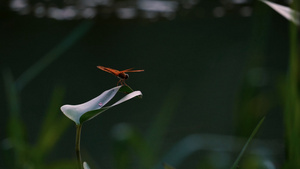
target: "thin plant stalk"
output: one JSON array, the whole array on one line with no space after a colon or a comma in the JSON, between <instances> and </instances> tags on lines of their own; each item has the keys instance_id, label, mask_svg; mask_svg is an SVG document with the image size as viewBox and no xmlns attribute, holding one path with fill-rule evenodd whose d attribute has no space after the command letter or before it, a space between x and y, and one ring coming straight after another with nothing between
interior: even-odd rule
<instances>
[{"instance_id":1,"label":"thin plant stalk","mask_svg":"<svg viewBox=\"0 0 300 169\"><path fill-rule=\"evenodd\" d=\"M265 118L265 115L259 122L256 126L254 130L252 132L250 136L245 144L242 149L235 161L231 168L231 169L235 169L237 168L239 161L240 163L241 158L245 152L245 151L253 138L254 138L255 135L258 131Z\"/></svg>"},{"instance_id":2,"label":"thin plant stalk","mask_svg":"<svg viewBox=\"0 0 300 169\"><path fill-rule=\"evenodd\" d=\"M300 120L299 111L300 113L299 94L299 69L300 71L299 64L299 52L298 27L294 23L290 22L290 49L289 66L289 70L287 76L287 84L286 95L287 93L286 99L284 116L285 118L286 142L287 152L286 168L300 168L299 156L300 158L300 149L299 142L300 138L299 134ZM295 11L299 11L299 1L293 1L291 6Z\"/></svg>"},{"instance_id":3,"label":"thin plant stalk","mask_svg":"<svg viewBox=\"0 0 300 169\"><path fill-rule=\"evenodd\" d=\"M76 134L75 149L77 158L78 166L79 169L83 169L82 161L81 157L80 146L81 130L82 126L81 124L77 125L76 126Z\"/></svg>"}]
</instances>

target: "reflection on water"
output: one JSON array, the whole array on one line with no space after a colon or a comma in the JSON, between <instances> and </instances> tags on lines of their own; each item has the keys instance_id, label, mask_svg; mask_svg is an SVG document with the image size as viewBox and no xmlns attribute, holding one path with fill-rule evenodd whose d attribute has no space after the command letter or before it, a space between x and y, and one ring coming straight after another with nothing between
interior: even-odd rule
<instances>
[{"instance_id":1,"label":"reflection on water","mask_svg":"<svg viewBox=\"0 0 300 169\"><path fill-rule=\"evenodd\" d=\"M10 4L10 8L14 11L16 11L23 15L28 14L29 12L29 6L27 0L12 0Z\"/></svg>"},{"instance_id":2,"label":"reflection on water","mask_svg":"<svg viewBox=\"0 0 300 169\"><path fill-rule=\"evenodd\" d=\"M218 6L220 7L217 7L213 9L213 13L215 17L223 17L225 14L225 10L222 6Z\"/></svg>"},{"instance_id":3,"label":"reflection on water","mask_svg":"<svg viewBox=\"0 0 300 169\"><path fill-rule=\"evenodd\" d=\"M121 19L130 19L135 18L137 14L137 10L135 8L131 7L125 7L123 8L118 8L117 11L117 16Z\"/></svg>"},{"instance_id":4,"label":"reflection on water","mask_svg":"<svg viewBox=\"0 0 300 169\"><path fill-rule=\"evenodd\" d=\"M132 19L139 18L150 19L163 18L171 20L175 18L177 13L182 10L190 10L195 7L203 5L200 0L124 0L120 1L108 0L67 0L63 1L63 5L52 0L42 1L32 4L26 0L11 0L10 5L10 9L22 15L31 14L39 18L46 17L61 20L81 19L79 18L90 19L98 16L105 18L116 17L120 19ZM212 16L217 17L223 17L232 10L238 11L237 14L244 17L251 16L252 13L251 0L220 0L217 6L207 12Z\"/></svg>"}]
</instances>

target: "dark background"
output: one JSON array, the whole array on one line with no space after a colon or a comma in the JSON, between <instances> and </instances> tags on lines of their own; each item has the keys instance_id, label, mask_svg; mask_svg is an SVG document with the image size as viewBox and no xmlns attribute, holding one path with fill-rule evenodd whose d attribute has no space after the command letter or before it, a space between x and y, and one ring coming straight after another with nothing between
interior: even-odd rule
<instances>
[{"instance_id":1,"label":"dark background","mask_svg":"<svg viewBox=\"0 0 300 169\"><path fill-rule=\"evenodd\" d=\"M84 22L91 22L92 26L79 40L35 77L20 93L21 106L22 112L21 116L27 128L27 139L34 145L51 94L56 86L63 86L66 90L63 104L80 104L115 86L118 79L109 74L97 69L97 64L121 70L133 67L137 69L145 69L143 73L131 73L127 83L135 90L141 90L143 94L143 99L134 99L112 109L83 125L82 136L82 149L92 157L99 168L110 168L112 144L111 131L113 127L120 123L127 123L132 125L142 132L148 129L170 95L179 99L176 105L164 138L161 154L165 154L173 145L181 139L191 134L207 134L249 136L257 122L265 113L267 117L257 137L264 140L277 140L278 144L283 144L283 132L282 111L278 88L285 73L288 55L288 22L282 17L260 2L249 2L242 4L233 4L232 8L227 9L223 2L215 1L202 1L189 9L178 9L174 18L168 19L161 17L150 19L140 17L132 19L123 20L113 15L104 19L100 14L90 19L57 20L45 17L36 17L32 14L21 15L13 11L4 3L1 11L0 46L1 68L10 68L16 80L20 75L59 43L76 27ZM252 123L243 132L239 131L239 126L247 122L241 121L239 114L239 105L243 104L243 93L253 89L257 93L264 94L266 101L261 104L267 107L264 113L256 115ZM71 125L55 147L49 158L49 162L62 158L75 158L74 148L75 128ZM4 92L3 84L1 84L1 108L0 139L4 140L6 136L8 114L7 102ZM226 8L225 16L217 17L213 14L213 10L219 6ZM251 9L251 16L242 16L239 11L245 6ZM199 155L186 162L187 167L199 159ZM256 74L255 70L262 70L263 74ZM283 159L279 159L278 167L282 164ZM66 118L62 113L60 118ZM279 156L283 156L283 150Z\"/></svg>"}]
</instances>

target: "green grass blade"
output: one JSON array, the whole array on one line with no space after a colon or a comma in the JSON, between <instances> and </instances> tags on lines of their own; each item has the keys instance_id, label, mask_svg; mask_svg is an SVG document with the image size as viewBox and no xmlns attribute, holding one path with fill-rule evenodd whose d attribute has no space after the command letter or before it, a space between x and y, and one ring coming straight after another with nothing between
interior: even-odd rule
<instances>
[{"instance_id":1,"label":"green grass blade","mask_svg":"<svg viewBox=\"0 0 300 169\"><path fill-rule=\"evenodd\" d=\"M239 161L240 163L241 158L245 152L245 151L247 148L249 144L254 137L255 135L258 131L265 118L265 115L259 122L251 134L246 143L242 149L234 163L231 168L232 169L236 169L238 165Z\"/></svg>"},{"instance_id":2,"label":"green grass blade","mask_svg":"<svg viewBox=\"0 0 300 169\"><path fill-rule=\"evenodd\" d=\"M17 118L20 114L20 107L18 92L14 84L14 79L10 69L8 68L7 68L2 71L2 72L4 83L5 92L7 97L7 101L9 106L9 112L11 116L16 116Z\"/></svg>"},{"instance_id":3,"label":"green grass blade","mask_svg":"<svg viewBox=\"0 0 300 169\"><path fill-rule=\"evenodd\" d=\"M285 92L286 94L285 107L284 118L285 122L286 156L285 168L300 168L300 163L299 159L300 157L300 148L299 144L300 138L299 134L300 120L300 104L299 99L300 101L299 92L299 53L300 55L299 46L299 30L297 26L291 23L290 26L290 43L289 41L290 47L290 52L288 69L287 76L287 80ZM300 4L299 0L293 1L291 6L295 10L300 10Z\"/></svg>"},{"instance_id":4,"label":"green grass blade","mask_svg":"<svg viewBox=\"0 0 300 169\"><path fill-rule=\"evenodd\" d=\"M161 142L161 138L162 138L165 131L170 121L171 117L178 107L180 105L179 102L181 98L181 94L182 94L180 91L176 89L172 89L169 93L163 104L161 109L156 118L148 132L147 139L148 140L150 141L152 146L157 144Z\"/></svg>"},{"instance_id":5,"label":"green grass blade","mask_svg":"<svg viewBox=\"0 0 300 169\"><path fill-rule=\"evenodd\" d=\"M163 141L165 132L166 132L167 128L169 125L174 114L174 113L180 104L179 104L182 97L182 91L180 90L176 87L177 88L172 88L169 92L161 108L151 126L147 132L146 139L151 148L149 150L151 151L148 153L152 153L150 157L148 154L148 156L144 158L147 158L150 164L156 163L155 162L159 159L158 155L160 150L161 150L161 145Z\"/></svg>"},{"instance_id":6,"label":"green grass blade","mask_svg":"<svg viewBox=\"0 0 300 169\"><path fill-rule=\"evenodd\" d=\"M66 51L86 33L92 25L93 22L89 21L84 21L78 26L68 35L56 46L45 55L33 65L19 77L16 81L16 85L18 90L20 91L35 77L50 64L56 59L60 56Z\"/></svg>"},{"instance_id":7,"label":"green grass blade","mask_svg":"<svg viewBox=\"0 0 300 169\"><path fill-rule=\"evenodd\" d=\"M57 115L60 115L60 112L58 108L62 104L64 95L65 94L65 90L63 87L59 86L58 86L56 87L55 87L52 93L51 100L50 99L50 104L46 112L46 114L43 122L42 125L41 129L40 134L41 135L47 131L47 129L51 128L52 125L53 127L53 123L55 123L57 119Z\"/></svg>"},{"instance_id":8,"label":"green grass blade","mask_svg":"<svg viewBox=\"0 0 300 169\"><path fill-rule=\"evenodd\" d=\"M11 143L15 154L13 161L14 161L14 166L17 168L21 166L24 161L26 157L27 144L25 140L25 134L23 122L20 116L20 107L18 92L15 87L14 82L14 80L11 72L8 68L4 70L3 70L2 74L3 72L4 85L7 98L9 114L8 126L8 139Z\"/></svg>"},{"instance_id":9,"label":"green grass blade","mask_svg":"<svg viewBox=\"0 0 300 169\"><path fill-rule=\"evenodd\" d=\"M68 119L62 118L58 107L62 104L62 102L64 94L64 88L60 87L58 87L54 89L54 90L50 104L40 131L38 141L37 139L37 144L35 148L36 161L42 161L43 157L50 151L57 142L66 129L72 124Z\"/></svg>"}]
</instances>

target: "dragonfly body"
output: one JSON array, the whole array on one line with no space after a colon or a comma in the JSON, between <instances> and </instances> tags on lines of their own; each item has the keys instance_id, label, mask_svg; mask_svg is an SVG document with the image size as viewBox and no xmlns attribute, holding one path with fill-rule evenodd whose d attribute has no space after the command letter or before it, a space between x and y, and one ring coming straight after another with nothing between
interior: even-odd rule
<instances>
[{"instance_id":1,"label":"dragonfly body","mask_svg":"<svg viewBox=\"0 0 300 169\"><path fill-rule=\"evenodd\" d=\"M129 75L123 72L121 72L117 77L121 79L125 80L129 78Z\"/></svg>"},{"instance_id":2,"label":"dragonfly body","mask_svg":"<svg viewBox=\"0 0 300 169\"><path fill-rule=\"evenodd\" d=\"M128 69L120 71L115 69L110 68L102 66L98 66L96 67L104 71L105 71L114 75L120 79L117 84L118 85L119 83L127 85L125 82L125 80L129 78L129 75L125 72L141 72L145 70L132 70L133 68Z\"/></svg>"}]
</instances>

